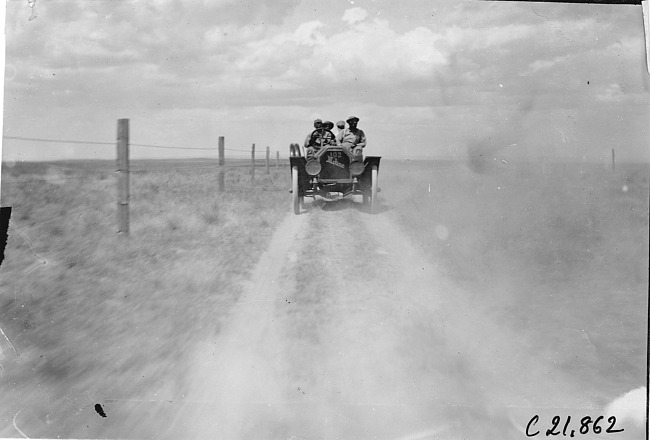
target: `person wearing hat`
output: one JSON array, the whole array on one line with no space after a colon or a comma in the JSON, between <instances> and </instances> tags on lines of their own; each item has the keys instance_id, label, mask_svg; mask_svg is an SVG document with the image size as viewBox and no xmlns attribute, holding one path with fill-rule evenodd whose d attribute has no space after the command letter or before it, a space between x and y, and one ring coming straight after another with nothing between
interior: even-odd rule
<instances>
[{"instance_id":1,"label":"person wearing hat","mask_svg":"<svg viewBox=\"0 0 650 440\"><path fill-rule=\"evenodd\" d=\"M335 136L331 130L334 128L334 124L330 121L326 121L324 122L323 123L323 146L328 145L336 145L336 140Z\"/></svg>"},{"instance_id":2,"label":"person wearing hat","mask_svg":"<svg viewBox=\"0 0 650 440\"><path fill-rule=\"evenodd\" d=\"M329 121L322 122L319 118L314 121L314 130L309 134L305 140L305 153L307 160L314 156L315 152L321 148L328 145L336 145L335 137L331 131L333 127L333 123Z\"/></svg>"},{"instance_id":3,"label":"person wearing hat","mask_svg":"<svg viewBox=\"0 0 650 440\"><path fill-rule=\"evenodd\" d=\"M338 131L335 138L337 145L340 145L339 140L341 133L345 128L345 122L343 121L338 121L336 124Z\"/></svg>"},{"instance_id":4,"label":"person wearing hat","mask_svg":"<svg viewBox=\"0 0 650 440\"><path fill-rule=\"evenodd\" d=\"M350 116L347 120L348 128L339 132L337 136L337 143L351 152L355 160L362 160L362 153L363 149L366 145L366 137L364 131L357 128L357 125L359 118L355 116Z\"/></svg>"},{"instance_id":5,"label":"person wearing hat","mask_svg":"<svg viewBox=\"0 0 650 440\"><path fill-rule=\"evenodd\" d=\"M315 119L313 124L314 126L314 130L308 134L305 140L304 145L305 151L308 152L310 147L311 147L313 142L312 138L316 132L322 128L322 120L320 119Z\"/></svg>"}]
</instances>

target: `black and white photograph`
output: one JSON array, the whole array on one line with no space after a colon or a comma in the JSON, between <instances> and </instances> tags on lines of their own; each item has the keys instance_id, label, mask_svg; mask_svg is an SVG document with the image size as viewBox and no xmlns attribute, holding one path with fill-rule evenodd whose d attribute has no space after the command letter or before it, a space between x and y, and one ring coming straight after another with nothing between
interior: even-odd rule
<instances>
[{"instance_id":1,"label":"black and white photograph","mask_svg":"<svg viewBox=\"0 0 650 440\"><path fill-rule=\"evenodd\" d=\"M650 21L647 0L331 0L6 0L4 10L4 69L0 193L0 439L430 440L513 440L563 438L581 440L642 440L647 438L650 161Z\"/></svg>"}]
</instances>

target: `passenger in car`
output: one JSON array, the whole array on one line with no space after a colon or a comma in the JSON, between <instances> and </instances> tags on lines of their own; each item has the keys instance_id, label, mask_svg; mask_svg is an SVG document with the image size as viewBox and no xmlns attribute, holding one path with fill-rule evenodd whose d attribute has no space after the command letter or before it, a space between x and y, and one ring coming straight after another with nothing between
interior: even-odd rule
<instances>
[{"instance_id":1,"label":"passenger in car","mask_svg":"<svg viewBox=\"0 0 650 440\"><path fill-rule=\"evenodd\" d=\"M359 118L355 116L350 116L347 120L348 128L339 132L337 136L337 144L347 149L353 156L355 160L362 160L362 152L366 145L366 137L364 131L357 128L357 125Z\"/></svg>"},{"instance_id":2,"label":"passenger in car","mask_svg":"<svg viewBox=\"0 0 650 440\"><path fill-rule=\"evenodd\" d=\"M345 122L343 121L338 121L336 124L336 126L338 130L336 136L336 141L337 145L341 145L339 139L340 135L341 137L341 133L345 128Z\"/></svg>"}]
</instances>

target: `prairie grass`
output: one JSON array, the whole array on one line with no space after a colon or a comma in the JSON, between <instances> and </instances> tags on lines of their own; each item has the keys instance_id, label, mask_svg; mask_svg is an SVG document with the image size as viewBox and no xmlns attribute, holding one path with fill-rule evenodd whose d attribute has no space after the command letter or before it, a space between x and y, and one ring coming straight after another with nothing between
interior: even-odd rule
<instances>
[{"instance_id":1,"label":"prairie grass","mask_svg":"<svg viewBox=\"0 0 650 440\"><path fill-rule=\"evenodd\" d=\"M0 417L12 417L22 407L45 402L52 398L89 390L97 396L130 399L170 393L184 384L173 383L187 365L194 342L219 331L219 325L239 296L241 284L266 246L277 223L288 211L288 169L272 169L270 175L258 170L252 182L248 168L227 168L224 194L217 191L217 168L179 162L133 161L131 174L130 237L117 236L117 191L113 162L21 163L3 169L3 205L13 207L8 245L0 272L0 326L21 356L14 356L3 337L0 342L3 352L0 392L7 397L0 406ZM61 425L47 426L47 435L65 435L65 417L61 415Z\"/></svg>"}]
</instances>

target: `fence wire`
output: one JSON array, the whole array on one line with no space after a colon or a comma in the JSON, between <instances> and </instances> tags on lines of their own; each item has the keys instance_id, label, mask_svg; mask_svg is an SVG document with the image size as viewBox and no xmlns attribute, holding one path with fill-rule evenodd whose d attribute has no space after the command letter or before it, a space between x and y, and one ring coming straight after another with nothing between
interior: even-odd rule
<instances>
[{"instance_id":1,"label":"fence wire","mask_svg":"<svg viewBox=\"0 0 650 440\"><path fill-rule=\"evenodd\" d=\"M30 137L20 136L3 136L3 139L11 140L50 143L60 143L90 145L97 145L114 146L117 142L107 142L87 140L81 140L67 139L69 140ZM161 149L184 150L207 151L218 152L218 147L185 147L151 144L128 143L130 147ZM194 167L190 166L185 166L158 168L146 168L130 167L130 172L156 171L160 171L180 169L191 169L212 168L220 165L214 165ZM243 160L250 159L252 151L251 149L223 148L227 151L242 153L246 155L238 155L229 159L233 160ZM13 185L18 184L38 183L43 181L43 179L37 179L33 180L3 181L3 184ZM83 179L88 176L56 176L54 180L78 180ZM238 168L252 165L243 164L229 164L221 165L226 168ZM265 150L256 150L254 157L257 165L257 161L264 161L264 159L258 159L256 154L265 154ZM277 161L277 156L274 158L269 158L269 161ZM64 169L70 170L75 168L68 167ZM227 161L229 158L223 158ZM283 156L281 159L286 160ZM131 158L131 162L135 161Z\"/></svg>"},{"instance_id":2,"label":"fence wire","mask_svg":"<svg viewBox=\"0 0 650 440\"><path fill-rule=\"evenodd\" d=\"M94 141L76 140L60 140L40 138L33 138L17 136L3 136L3 139L7 139L23 141L34 141L50 143L63 143L82 144L105 145L115 145L115 143L103 142Z\"/></svg>"},{"instance_id":3,"label":"fence wire","mask_svg":"<svg viewBox=\"0 0 650 440\"><path fill-rule=\"evenodd\" d=\"M216 149L214 148L200 147L178 147L158 145L141 144L129 143L129 146L141 147L150 148L169 149L182 150L203 150L216 151Z\"/></svg>"},{"instance_id":4,"label":"fence wire","mask_svg":"<svg viewBox=\"0 0 650 440\"><path fill-rule=\"evenodd\" d=\"M18 136L3 136L3 139L26 141L31 141L51 143L67 143L76 144L99 145L107 145L114 146L117 142L107 142L84 140L63 140L59 139L37 138ZM142 144L129 142L129 146L137 147L165 149L186 150L195 150L218 151L218 147L185 147L150 144ZM223 148L227 151L235 151L239 152L250 153L250 149Z\"/></svg>"}]
</instances>

